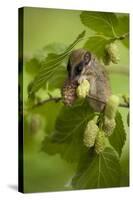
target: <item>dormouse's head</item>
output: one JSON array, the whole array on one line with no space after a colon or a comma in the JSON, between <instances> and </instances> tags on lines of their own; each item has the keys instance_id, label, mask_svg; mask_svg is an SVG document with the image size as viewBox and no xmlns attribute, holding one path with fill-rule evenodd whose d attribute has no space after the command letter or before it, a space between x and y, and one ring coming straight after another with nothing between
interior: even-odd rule
<instances>
[{"instance_id":1,"label":"dormouse's head","mask_svg":"<svg viewBox=\"0 0 133 200\"><path fill-rule=\"evenodd\" d=\"M70 55L67 67L69 79L72 80L78 81L82 74L84 74L85 71L91 60L91 53L87 51L84 49L78 49L73 51L72 51L71 55Z\"/></svg>"}]
</instances>

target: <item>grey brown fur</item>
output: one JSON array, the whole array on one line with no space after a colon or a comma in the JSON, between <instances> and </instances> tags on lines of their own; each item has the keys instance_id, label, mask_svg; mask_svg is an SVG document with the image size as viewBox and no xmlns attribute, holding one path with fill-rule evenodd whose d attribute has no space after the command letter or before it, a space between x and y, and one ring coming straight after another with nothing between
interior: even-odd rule
<instances>
[{"instance_id":1,"label":"grey brown fur","mask_svg":"<svg viewBox=\"0 0 133 200\"><path fill-rule=\"evenodd\" d=\"M86 79L90 82L90 90L88 96L93 97L99 100L100 101L106 102L108 98L111 94L111 90L109 84L108 76L104 68L92 53L89 52L84 49L77 49L72 52L69 59L68 68L68 78L76 82L85 78ZM105 104L102 103L88 98L89 100L90 106L96 111L102 111L105 105Z\"/></svg>"}]
</instances>

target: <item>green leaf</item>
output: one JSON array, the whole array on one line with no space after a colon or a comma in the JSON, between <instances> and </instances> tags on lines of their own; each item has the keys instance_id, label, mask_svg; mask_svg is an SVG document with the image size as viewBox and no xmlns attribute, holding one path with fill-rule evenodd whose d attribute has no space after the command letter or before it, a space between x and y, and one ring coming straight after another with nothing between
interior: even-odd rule
<instances>
[{"instance_id":1,"label":"green leaf","mask_svg":"<svg viewBox=\"0 0 133 200\"><path fill-rule=\"evenodd\" d=\"M118 18L118 24L120 24L116 27L116 31L117 35L121 36L126 35L128 36L124 37L126 38L120 41L125 45L125 47L129 48L129 15L127 14L123 16L120 15Z\"/></svg>"},{"instance_id":2,"label":"green leaf","mask_svg":"<svg viewBox=\"0 0 133 200\"><path fill-rule=\"evenodd\" d=\"M120 183L120 166L119 161L114 151L110 148L106 148L102 153L98 154L96 154L91 148L90 150L87 154L82 157L79 163L78 169L76 174L72 180L72 184L73 188L78 189L86 189L99 188L118 187Z\"/></svg>"},{"instance_id":3,"label":"green leaf","mask_svg":"<svg viewBox=\"0 0 133 200\"><path fill-rule=\"evenodd\" d=\"M129 37L126 38L122 40L121 41L126 48L129 48Z\"/></svg>"},{"instance_id":4,"label":"green leaf","mask_svg":"<svg viewBox=\"0 0 133 200\"><path fill-rule=\"evenodd\" d=\"M57 88L62 88L62 87L64 83L64 79L65 81L67 77L67 73L66 70L64 66L61 66L58 70L58 74L57 72L56 76L52 76L50 80L48 82L48 86L49 90L51 90Z\"/></svg>"},{"instance_id":5,"label":"green leaf","mask_svg":"<svg viewBox=\"0 0 133 200\"><path fill-rule=\"evenodd\" d=\"M62 105L59 103L52 102L48 102L48 103L43 105L39 107L37 107L33 109L32 110L31 112L35 114L38 114L42 116L44 124L45 124L44 132L47 134L51 134L52 130L53 131L55 124L56 119L58 115Z\"/></svg>"},{"instance_id":6,"label":"green leaf","mask_svg":"<svg viewBox=\"0 0 133 200\"><path fill-rule=\"evenodd\" d=\"M116 27L118 22L117 19L116 15L113 13L99 12L87 11L83 11L80 16L82 23L89 28L97 32L98 33L108 36L112 36L111 37L116 35L115 32L115 27Z\"/></svg>"},{"instance_id":7,"label":"green leaf","mask_svg":"<svg viewBox=\"0 0 133 200\"><path fill-rule=\"evenodd\" d=\"M126 139L126 134L123 123L121 114L119 113L121 112L117 112L115 120L116 120L116 125L115 129L113 133L109 138L110 144L114 147L117 152L118 152L119 156L121 156L123 146L124 146Z\"/></svg>"},{"instance_id":8,"label":"green leaf","mask_svg":"<svg viewBox=\"0 0 133 200\"><path fill-rule=\"evenodd\" d=\"M38 52L38 55L36 52L36 56L40 57L41 61L44 57L45 55L45 59L49 53L55 53L60 54L64 52L67 47L65 44L61 43L55 43L57 42L49 44L48 45L43 47L42 52L43 53L40 52ZM41 53L41 55L39 54Z\"/></svg>"},{"instance_id":9,"label":"green leaf","mask_svg":"<svg viewBox=\"0 0 133 200\"><path fill-rule=\"evenodd\" d=\"M110 39L106 39L105 37L97 36L92 36L94 37L90 37L84 45L84 48L90 51L96 55L98 59L102 60L106 65L105 61L106 56L107 58L107 53L105 49L107 44L111 43L113 41Z\"/></svg>"},{"instance_id":10,"label":"green leaf","mask_svg":"<svg viewBox=\"0 0 133 200\"><path fill-rule=\"evenodd\" d=\"M32 58L27 60L25 64L25 66L26 72L34 76L38 73L43 64L45 60L48 55L49 54L57 52L55 53L60 54L66 49L66 45L59 43L53 43L51 44L50 44L37 51L33 56Z\"/></svg>"},{"instance_id":11,"label":"green leaf","mask_svg":"<svg viewBox=\"0 0 133 200\"><path fill-rule=\"evenodd\" d=\"M80 156L87 150L83 143L83 137L84 131L89 120L93 118L95 114L89 106L88 102L85 102L81 104L71 106L73 107L68 107L64 106L56 120L55 129L51 137L46 137L43 142L42 146L42 150L50 154L54 154L59 153L63 159L64 159L70 162L75 162L79 161Z\"/></svg>"},{"instance_id":12,"label":"green leaf","mask_svg":"<svg viewBox=\"0 0 133 200\"><path fill-rule=\"evenodd\" d=\"M58 75L59 70L62 68L63 61L68 57L71 51L78 42L82 40L85 34L85 31L83 31L76 39L72 44L68 46L64 52L60 54L52 54L54 53L48 54L47 58L46 58L44 63L43 63L41 68L39 72L32 83L31 88L30 86L29 96L31 95L40 89L40 88L45 86L48 81L50 82L54 76L55 78L57 74ZM65 66L64 69L65 71Z\"/></svg>"},{"instance_id":13,"label":"green leaf","mask_svg":"<svg viewBox=\"0 0 133 200\"><path fill-rule=\"evenodd\" d=\"M125 16L121 15L123 16L119 15L118 18L118 26L116 28L117 35L118 33L120 37L121 36L124 34L129 32L129 15L123 15Z\"/></svg>"},{"instance_id":14,"label":"green leaf","mask_svg":"<svg viewBox=\"0 0 133 200\"><path fill-rule=\"evenodd\" d=\"M32 75L33 75L37 74L39 70L41 67L41 62L36 58L34 57L32 58L26 62L25 66L26 72Z\"/></svg>"}]
</instances>

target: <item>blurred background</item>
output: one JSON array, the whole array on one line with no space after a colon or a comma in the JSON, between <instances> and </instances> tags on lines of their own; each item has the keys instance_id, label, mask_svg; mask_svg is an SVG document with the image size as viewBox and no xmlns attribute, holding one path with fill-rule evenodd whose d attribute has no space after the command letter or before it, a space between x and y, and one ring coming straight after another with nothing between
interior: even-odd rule
<instances>
[{"instance_id":1,"label":"blurred background","mask_svg":"<svg viewBox=\"0 0 133 200\"><path fill-rule=\"evenodd\" d=\"M24 192L31 192L54 191L67 190L72 189L70 185L71 178L73 175L76 166L72 165L61 159L59 155L55 155L51 156L45 153L40 151L41 143L44 138L46 134L52 133L54 126L55 120L59 112L61 105L53 103L49 103L30 111L26 111L26 106L28 98L27 89L28 85L33 79L35 75L34 67L30 72L27 66L27 61L33 57L34 55L39 54L40 50L44 47L50 44L54 44L59 43L64 45L68 45L72 43L76 38L85 28L82 24L80 20L80 11L62 10L55 9L33 8L28 8L28 7L24 9L24 56L23 79L24 116ZM119 64L115 65L109 66L111 87L114 94L120 95L129 93L129 64L128 49L124 47L121 43L119 43L120 55L120 60ZM129 173L128 169L129 165L129 136L127 122L127 117L128 109L122 108L121 107L120 111L122 115L125 127L127 134L127 139L123 149L121 161L122 171L121 186L128 186L129 180ZM40 90L39 95L44 98L47 97L47 90ZM74 48L78 48L83 46L84 41L82 41ZM57 90L51 92L55 95L58 95L59 91ZM87 29L87 34L94 34L91 30Z\"/></svg>"}]
</instances>

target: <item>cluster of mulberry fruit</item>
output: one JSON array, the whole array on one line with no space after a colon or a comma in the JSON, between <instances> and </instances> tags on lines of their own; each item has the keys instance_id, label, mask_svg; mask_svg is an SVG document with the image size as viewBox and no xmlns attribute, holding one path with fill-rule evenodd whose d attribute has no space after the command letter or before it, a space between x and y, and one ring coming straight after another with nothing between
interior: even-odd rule
<instances>
[{"instance_id":1,"label":"cluster of mulberry fruit","mask_svg":"<svg viewBox=\"0 0 133 200\"><path fill-rule=\"evenodd\" d=\"M96 123L97 123L97 118L93 118L93 119L89 121L86 127L83 138L83 142L85 146L89 148L94 146L94 148L97 154L101 153L104 150L105 146L105 135L104 131L100 130Z\"/></svg>"},{"instance_id":2,"label":"cluster of mulberry fruit","mask_svg":"<svg viewBox=\"0 0 133 200\"><path fill-rule=\"evenodd\" d=\"M104 118L103 119L103 123L102 127L99 128L98 124L97 126L97 117L95 117L91 120L88 123L85 130L83 137L83 142L86 147L90 148L94 146L94 148L97 154L101 153L104 150L105 146L105 136L110 136L113 132L115 128L116 124L115 119L115 117L119 103L119 99L117 96L113 95L108 99L108 100L107 104L105 108Z\"/></svg>"},{"instance_id":3,"label":"cluster of mulberry fruit","mask_svg":"<svg viewBox=\"0 0 133 200\"><path fill-rule=\"evenodd\" d=\"M89 95L90 85L89 81L85 79L83 79L80 84L77 88L76 92L78 97L83 98L84 98Z\"/></svg>"},{"instance_id":4,"label":"cluster of mulberry fruit","mask_svg":"<svg viewBox=\"0 0 133 200\"><path fill-rule=\"evenodd\" d=\"M108 100L107 104L106 104L104 116L103 128L104 132L105 130L106 136L110 136L113 132L115 128L116 125L115 118L119 103L119 97L115 96L117 95L112 95Z\"/></svg>"},{"instance_id":5,"label":"cluster of mulberry fruit","mask_svg":"<svg viewBox=\"0 0 133 200\"><path fill-rule=\"evenodd\" d=\"M70 106L73 104L77 97L76 90L76 89L78 85L79 84L75 81L71 80L68 79L64 84L62 91L62 95L64 104Z\"/></svg>"},{"instance_id":6,"label":"cluster of mulberry fruit","mask_svg":"<svg viewBox=\"0 0 133 200\"><path fill-rule=\"evenodd\" d=\"M117 96L113 95L111 96L110 96L105 107L104 115L103 119L102 126L99 126L98 119L98 117L94 117L93 119L89 121L85 129L83 137L83 141L84 145L88 148L94 147L95 150L97 154L101 153L104 150L105 146L105 136L110 136L113 132L116 126L115 117L119 103L119 99ZM68 79L65 83L63 88L62 91L62 95L64 104L69 106L73 104L77 97L82 98L84 98L88 96L89 94L90 85L89 81L88 81L84 79L79 83Z\"/></svg>"},{"instance_id":7,"label":"cluster of mulberry fruit","mask_svg":"<svg viewBox=\"0 0 133 200\"><path fill-rule=\"evenodd\" d=\"M64 104L69 106L73 104L77 97L81 98L85 98L88 94L89 95L90 84L89 81L85 80L85 79L81 81L80 85L77 81L69 80L69 79L65 81L62 91L62 95Z\"/></svg>"},{"instance_id":8,"label":"cluster of mulberry fruit","mask_svg":"<svg viewBox=\"0 0 133 200\"><path fill-rule=\"evenodd\" d=\"M119 60L120 60L119 55L119 50L117 44L114 42L111 43L105 46L107 47L105 48L109 58L109 62L110 61L115 64L118 64Z\"/></svg>"},{"instance_id":9,"label":"cluster of mulberry fruit","mask_svg":"<svg viewBox=\"0 0 133 200\"><path fill-rule=\"evenodd\" d=\"M98 125L97 127L95 119L91 120L90 120L87 125L85 130L84 135L83 141L85 146L90 148L90 147L94 146L96 137L99 130Z\"/></svg>"}]
</instances>

